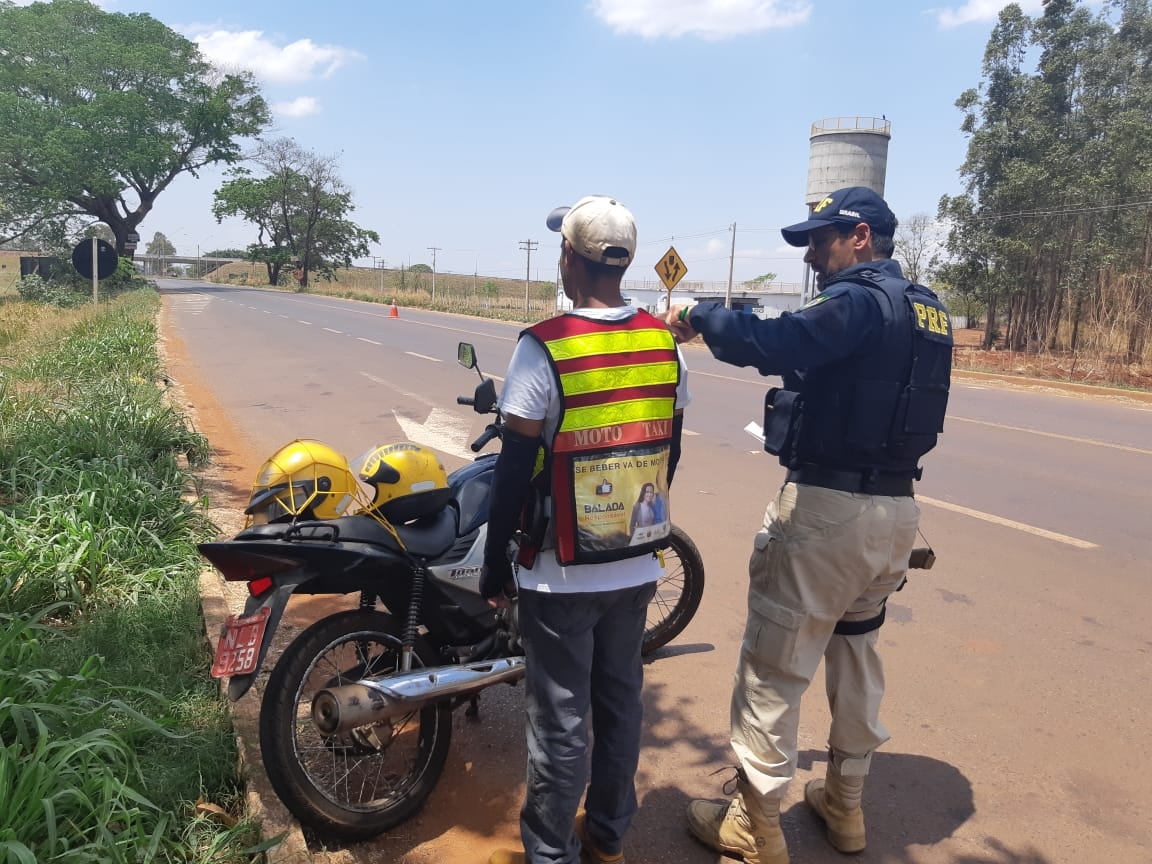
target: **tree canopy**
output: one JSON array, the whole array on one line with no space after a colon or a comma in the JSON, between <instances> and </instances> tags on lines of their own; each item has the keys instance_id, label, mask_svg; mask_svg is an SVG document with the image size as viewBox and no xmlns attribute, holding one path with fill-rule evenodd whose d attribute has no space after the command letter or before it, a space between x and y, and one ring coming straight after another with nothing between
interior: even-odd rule
<instances>
[{"instance_id":1,"label":"tree canopy","mask_svg":"<svg viewBox=\"0 0 1152 864\"><path fill-rule=\"evenodd\" d=\"M146 245L146 254L154 256L167 257L177 256L177 252L176 248L163 232L155 232L152 240Z\"/></svg>"},{"instance_id":2,"label":"tree canopy","mask_svg":"<svg viewBox=\"0 0 1152 864\"><path fill-rule=\"evenodd\" d=\"M109 13L84 0L59 0L22 7L0 0L0 237L66 238L77 219L93 218L110 226L121 254L128 237L147 216L159 194L178 176L217 163L234 163L240 156L240 139L257 135L271 117L250 73L223 73L208 64L195 44L146 14Z\"/></svg>"},{"instance_id":3,"label":"tree canopy","mask_svg":"<svg viewBox=\"0 0 1152 864\"><path fill-rule=\"evenodd\" d=\"M1014 4L1003 9L986 47L981 85L962 94L956 104L965 115L961 128L969 137L968 155L960 170L966 193L941 199L940 216L950 223L946 260L936 273L942 284L969 299L978 298L986 310L986 346L1001 329L1011 348L1034 351L1062 348L1074 350L1089 342L1101 353L1117 352L1125 363L1134 363L1146 353L1152 328L1152 18L1148 0L1106 0L1100 9L1078 0L1046 0L1042 14L1032 19Z\"/></svg>"},{"instance_id":4,"label":"tree canopy","mask_svg":"<svg viewBox=\"0 0 1152 864\"><path fill-rule=\"evenodd\" d=\"M218 222L227 217L237 217L253 224L258 232L257 240L249 246L249 258L266 264L270 284L278 284L283 269L290 265L301 286L306 287L313 271L331 279L337 266L350 267L353 259L367 257L370 243L379 243L378 233L360 227L346 217L354 208L351 191L339 176L335 158L320 156L304 149L292 139L283 138L261 142L250 159L265 175L257 176L248 168L238 167L215 194L213 210Z\"/></svg>"}]
</instances>

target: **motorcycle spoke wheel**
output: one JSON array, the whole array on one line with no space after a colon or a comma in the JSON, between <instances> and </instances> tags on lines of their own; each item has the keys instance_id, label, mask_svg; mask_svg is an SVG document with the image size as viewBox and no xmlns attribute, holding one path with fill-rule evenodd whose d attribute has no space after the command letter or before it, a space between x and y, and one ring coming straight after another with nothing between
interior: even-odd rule
<instances>
[{"instance_id":1,"label":"motorcycle spoke wheel","mask_svg":"<svg viewBox=\"0 0 1152 864\"><path fill-rule=\"evenodd\" d=\"M392 616L371 610L335 614L312 625L288 646L269 678L261 708L260 729L262 756L273 788L298 821L324 835L353 840L374 836L406 820L420 808L437 783L448 754L451 732L451 711L446 703L428 705L388 721L366 725L335 735L322 734L311 719L312 700L319 691L373 676L396 673L401 659L399 629ZM413 654L413 669L434 665L435 653L419 639Z\"/></svg>"},{"instance_id":2,"label":"motorcycle spoke wheel","mask_svg":"<svg viewBox=\"0 0 1152 864\"><path fill-rule=\"evenodd\" d=\"M704 585L704 572L702 559L694 543L683 530L674 525L671 530L670 545L663 550L663 573L657 584L656 591L648 607L641 654L647 655L662 647L681 633L695 615L702 597Z\"/></svg>"},{"instance_id":3,"label":"motorcycle spoke wheel","mask_svg":"<svg viewBox=\"0 0 1152 864\"><path fill-rule=\"evenodd\" d=\"M316 657L297 690L293 743L298 763L315 789L335 804L347 809L371 812L403 798L419 779L421 765L420 712L413 711L391 722L360 727L342 735L330 736L321 734L311 720L311 701L316 692L325 688L353 682L364 676L388 674L396 671L400 655L397 645L382 644L377 634L359 633L337 641Z\"/></svg>"}]
</instances>

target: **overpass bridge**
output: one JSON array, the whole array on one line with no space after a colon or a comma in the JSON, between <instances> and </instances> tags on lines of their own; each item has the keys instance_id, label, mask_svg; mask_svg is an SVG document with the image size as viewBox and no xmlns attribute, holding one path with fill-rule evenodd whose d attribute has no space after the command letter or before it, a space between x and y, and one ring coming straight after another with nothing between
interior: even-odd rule
<instances>
[{"instance_id":1,"label":"overpass bridge","mask_svg":"<svg viewBox=\"0 0 1152 864\"><path fill-rule=\"evenodd\" d=\"M246 262L248 259L202 255L185 256L177 255L151 255L138 253L133 256L133 261L142 265L143 275L164 275L173 267L185 268L198 275L202 275L227 263L240 262Z\"/></svg>"}]
</instances>

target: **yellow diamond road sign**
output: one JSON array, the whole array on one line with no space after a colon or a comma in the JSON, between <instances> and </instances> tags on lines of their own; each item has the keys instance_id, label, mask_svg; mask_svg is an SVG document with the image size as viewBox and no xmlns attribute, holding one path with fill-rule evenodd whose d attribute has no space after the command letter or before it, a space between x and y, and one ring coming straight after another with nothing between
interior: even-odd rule
<instances>
[{"instance_id":1,"label":"yellow diamond road sign","mask_svg":"<svg viewBox=\"0 0 1152 864\"><path fill-rule=\"evenodd\" d=\"M687 272L687 268L674 248L670 246L668 250L656 265L655 268L661 280L668 290L672 290Z\"/></svg>"}]
</instances>

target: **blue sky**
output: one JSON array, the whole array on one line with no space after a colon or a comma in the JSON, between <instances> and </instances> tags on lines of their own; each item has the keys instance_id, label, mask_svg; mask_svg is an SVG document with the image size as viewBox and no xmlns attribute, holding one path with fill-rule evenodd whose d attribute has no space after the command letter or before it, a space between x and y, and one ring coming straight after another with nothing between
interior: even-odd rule
<instances>
[{"instance_id":1,"label":"blue sky","mask_svg":"<svg viewBox=\"0 0 1152 864\"><path fill-rule=\"evenodd\" d=\"M429 246L438 246L437 270L516 277L526 272L520 240L538 240L532 276L553 279L556 239L543 225L548 210L590 193L612 194L635 212L641 247L627 278L654 279L653 265L673 242L695 280L727 280L731 222L736 222L736 281L775 271L784 282L801 279L800 251L784 246L777 228L803 218L810 125L836 116L885 116L892 124L886 195L898 217L935 210L941 194L961 191L957 172L966 152L955 98L979 82L983 50L1002 1L983 0L901 0L879 3L839 0L364 0L358 2L103 0L108 11L145 12L198 42L208 57L224 67L245 66L256 74L275 113L273 135L290 136L318 154L339 155L342 176L355 192L355 221L380 233L382 243L373 252L391 265L432 261ZM163 194L139 231L145 240L162 230L185 255L201 248L244 246L256 236L243 222L215 223L209 208L222 174L207 171L198 179L183 177ZM1041 0L1020 4L1035 15Z\"/></svg>"}]
</instances>

